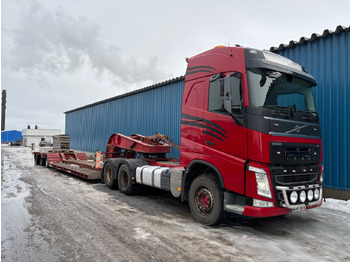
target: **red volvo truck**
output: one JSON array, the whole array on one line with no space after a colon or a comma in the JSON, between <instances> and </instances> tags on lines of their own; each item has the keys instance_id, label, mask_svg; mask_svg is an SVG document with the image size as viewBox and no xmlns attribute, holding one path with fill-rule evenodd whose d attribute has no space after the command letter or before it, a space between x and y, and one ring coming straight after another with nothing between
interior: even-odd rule
<instances>
[{"instance_id":1,"label":"red volvo truck","mask_svg":"<svg viewBox=\"0 0 350 262\"><path fill-rule=\"evenodd\" d=\"M252 217L271 217L320 206L322 202L322 154L320 125L313 98L312 87L317 85L315 79L300 65L288 59L271 52L248 48L220 46L195 56L187 60L188 65L185 77L182 104L180 162L165 158L170 149L167 144L137 135L127 137L120 134L113 134L107 144L106 157L102 173L102 180L109 188L117 188L125 194L137 194L140 185L150 186L170 191L172 195L188 202L194 219L206 225L215 225L221 223L228 213L232 212Z\"/></svg>"}]
</instances>

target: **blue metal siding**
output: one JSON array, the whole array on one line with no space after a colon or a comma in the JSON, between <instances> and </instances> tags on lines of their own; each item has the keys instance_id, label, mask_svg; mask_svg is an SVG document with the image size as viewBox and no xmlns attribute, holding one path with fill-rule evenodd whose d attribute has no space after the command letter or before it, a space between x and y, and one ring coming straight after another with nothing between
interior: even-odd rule
<instances>
[{"instance_id":1,"label":"blue metal siding","mask_svg":"<svg viewBox=\"0 0 350 262\"><path fill-rule=\"evenodd\" d=\"M10 130L12 131L2 131L1 134L1 143L8 142L16 142L16 140L22 140L22 132L14 130Z\"/></svg>"},{"instance_id":2,"label":"blue metal siding","mask_svg":"<svg viewBox=\"0 0 350 262\"><path fill-rule=\"evenodd\" d=\"M314 76L319 86L313 88L316 105L320 118L321 124L323 148L323 160L325 168L325 186L343 189L350 189L350 141L349 137L350 131L350 50L350 31L346 31L331 35L276 52L295 61L307 68L308 72Z\"/></svg>"},{"instance_id":3,"label":"blue metal siding","mask_svg":"<svg viewBox=\"0 0 350 262\"><path fill-rule=\"evenodd\" d=\"M66 134L70 135L71 149L93 152L96 150L105 151L105 146L111 134L116 133L121 133L125 135L137 134L141 134L146 136L155 135L157 132L171 137L176 144L180 144L181 116L181 106L184 81L180 80L154 88L105 102L75 110L66 113ZM177 150L174 150L175 157L179 156Z\"/></svg>"}]
</instances>

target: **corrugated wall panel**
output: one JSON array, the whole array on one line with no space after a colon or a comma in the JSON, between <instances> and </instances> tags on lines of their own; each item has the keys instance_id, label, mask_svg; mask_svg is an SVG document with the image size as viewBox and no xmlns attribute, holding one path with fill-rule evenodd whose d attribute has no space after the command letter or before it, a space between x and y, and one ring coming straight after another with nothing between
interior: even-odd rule
<instances>
[{"instance_id":1,"label":"corrugated wall panel","mask_svg":"<svg viewBox=\"0 0 350 262\"><path fill-rule=\"evenodd\" d=\"M22 140L22 132L14 130L10 130L12 131L2 131L1 134L1 143L10 142L16 142L16 140Z\"/></svg>"},{"instance_id":2,"label":"corrugated wall panel","mask_svg":"<svg viewBox=\"0 0 350 262\"><path fill-rule=\"evenodd\" d=\"M308 72L312 74L318 83L317 87L313 88L317 109L320 117L322 134L323 150L323 160L325 168L325 186L343 189L350 189L350 119L350 31L346 31L332 35L279 51L278 53L291 59L301 64L307 68Z\"/></svg>"},{"instance_id":3,"label":"corrugated wall panel","mask_svg":"<svg viewBox=\"0 0 350 262\"><path fill-rule=\"evenodd\" d=\"M171 137L175 143L180 144L181 116L181 106L184 81L180 80L151 89L119 98L66 113L66 134L70 135L72 149L93 152L97 150L105 151L105 145L112 133L121 133L127 135L138 133L147 136L154 135L158 132ZM174 150L175 157L179 156L177 150Z\"/></svg>"}]
</instances>

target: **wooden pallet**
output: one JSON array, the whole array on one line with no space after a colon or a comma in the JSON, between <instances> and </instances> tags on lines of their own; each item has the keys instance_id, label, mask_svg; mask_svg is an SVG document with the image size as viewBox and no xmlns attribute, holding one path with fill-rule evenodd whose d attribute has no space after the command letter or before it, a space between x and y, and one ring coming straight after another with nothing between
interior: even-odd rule
<instances>
[{"instance_id":1,"label":"wooden pallet","mask_svg":"<svg viewBox=\"0 0 350 262\"><path fill-rule=\"evenodd\" d=\"M52 147L54 151L62 151L69 150L70 148L70 136L68 135L55 135L57 136L53 136L53 145Z\"/></svg>"}]
</instances>

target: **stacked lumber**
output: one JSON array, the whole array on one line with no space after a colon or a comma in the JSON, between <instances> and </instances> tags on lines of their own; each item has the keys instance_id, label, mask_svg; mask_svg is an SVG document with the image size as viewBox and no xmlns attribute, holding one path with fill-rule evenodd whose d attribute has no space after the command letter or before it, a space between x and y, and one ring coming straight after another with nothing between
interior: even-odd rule
<instances>
[{"instance_id":1,"label":"stacked lumber","mask_svg":"<svg viewBox=\"0 0 350 262\"><path fill-rule=\"evenodd\" d=\"M52 146L54 151L69 151L70 147L70 139L69 135L55 135L57 136L53 136L53 146Z\"/></svg>"}]
</instances>

